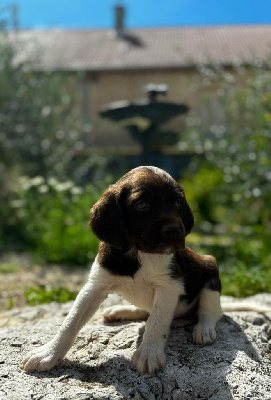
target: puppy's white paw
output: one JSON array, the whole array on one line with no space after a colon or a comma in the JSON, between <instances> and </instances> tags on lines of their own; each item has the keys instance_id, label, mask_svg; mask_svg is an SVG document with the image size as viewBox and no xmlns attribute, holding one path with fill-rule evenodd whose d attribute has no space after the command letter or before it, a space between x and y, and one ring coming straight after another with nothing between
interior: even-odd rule
<instances>
[{"instance_id":1,"label":"puppy's white paw","mask_svg":"<svg viewBox=\"0 0 271 400\"><path fill-rule=\"evenodd\" d=\"M193 334L193 341L197 344L205 346L205 345L210 344L215 341L216 337L216 332L214 326L211 324L204 324L200 322L194 327Z\"/></svg>"},{"instance_id":2,"label":"puppy's white paw","mask_svg":"<svg viewBox=\"0 0 271 400\"><path fill-rule=\"evenodd\" d=\"M166 362L166 356L163 348L157 347L155 345L151 345L147 346L142 343L135 352L133 356L133 363L136 368L140 374L149 373L150 375L154 375L155 371L161 369L165 366Z\"/></svg>"},{"instance_id":3,"label":"puppy's white paw","mask_svg":"<svg viewBox=\"0 0 271 400\"><path fill-rule=\"evenodd\" d=\"M49 343L36 349L31 351L23 360L21 364L25 371L36 371L40 372L44 371L48 371L61 362L65 354L65 353L49 342Z\"/></svg>"}]
</instances>

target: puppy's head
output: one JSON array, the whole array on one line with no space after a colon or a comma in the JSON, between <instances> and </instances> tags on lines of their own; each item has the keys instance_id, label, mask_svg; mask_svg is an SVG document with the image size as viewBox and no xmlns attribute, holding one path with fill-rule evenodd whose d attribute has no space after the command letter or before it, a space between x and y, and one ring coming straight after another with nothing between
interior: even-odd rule
<instances>
[{"instance_id":1,"label":"puppy's head","mask_svg":"<svg viewBox=\"0 0 271 400\"><path fill-rule=\"evenodd\" d=\"M185 237L192 229L194 222L193 215L187 203L183 189L168 173L155 167L138 167L129 172L107 190L96 204L91 209L90 225L93 231L99 239L114 247L125 250L133 248L149 253L169 253L179 249L183 249L185 245Z\"/></svg>"}]
</instances>

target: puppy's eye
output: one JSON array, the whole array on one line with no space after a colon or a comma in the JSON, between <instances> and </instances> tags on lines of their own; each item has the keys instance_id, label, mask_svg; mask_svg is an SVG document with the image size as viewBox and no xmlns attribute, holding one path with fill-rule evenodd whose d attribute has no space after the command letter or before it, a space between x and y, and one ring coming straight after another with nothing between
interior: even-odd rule
<instances>
[{"instance_id":1,"label":"puppy's eye","mask_svg":"<svg viewBox=\"0 0 271 400\"><path fill-rule=\"evenodd\" d=\"M175 202L175 206L178 210L179 209L182 207L182 201L180 200L176 200Z\"/></svg>"},{"instance_id":2,"label":"puppy's eye","mask_svg":"<svg viewBox=\"0 0 271 400\"><path fill-rule=\"evenodd\" d=\"M139 201L136 205L136 207L140 210L142 210L147 209L148 205L147 201L143 200Z\"/></svg>"}]
</instances>

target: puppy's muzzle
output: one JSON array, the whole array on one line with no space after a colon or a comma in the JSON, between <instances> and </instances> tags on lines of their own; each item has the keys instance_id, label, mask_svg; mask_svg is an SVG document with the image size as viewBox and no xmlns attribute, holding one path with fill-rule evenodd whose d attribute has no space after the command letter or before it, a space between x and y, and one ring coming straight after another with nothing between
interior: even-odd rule
<instances>
[{"instance_id":1,"label":"puppy's muzzle","mask_svg":"<svg viewBox=\"0 0 271 400\"><path fill-rule=\"evenodd\" d=\"M177 236L181 235L181 232L182 233L179 225L175 224L169 224L162 227L162 234L169 238L171 237L173 238Z\"/></svg>"},{"instance_id":2,"label":"puppy's muzzle","mask_svg":"<svg viewBox=\"0 0 271 400\"><path fill-rule=\"evenodd\" d=\"M161 238L163 243L176 247L180 248L184 247L184 236L185 238L184 232L180 224L175 223L171 223L163 226L161 230Z\"/></svg>"},{"instance_id":3,"label":"puppy's muzzle","mask_svg":"<svg viewBox=\"0 0 271 400\"><path fill-rule=\"evenodd\" d=\"M163 253L165 252L184 249L185 245L185 231L183 226L180 221L177 220L164 222L160 220L153 224L152 229L146 232L142 236L142 240L139 246L141 250L149 252Z\"/></svg>"}]
</instances>

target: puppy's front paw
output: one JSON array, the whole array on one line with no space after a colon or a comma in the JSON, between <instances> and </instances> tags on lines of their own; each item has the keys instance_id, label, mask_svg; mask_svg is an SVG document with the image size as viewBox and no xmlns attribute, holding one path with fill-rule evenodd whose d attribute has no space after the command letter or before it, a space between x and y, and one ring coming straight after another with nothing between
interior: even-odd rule
<instances>
[{"instance_id":1,"label":"puppy's front paw","mask_svg":"<svg viewBox=\"0 0 271 400\"><path fill-rule=\"evenodd\" d=\"M65 354L53 344L49 343L36 349L31 351L23 360L21 364L25 371L36 371L40 372L49 370L61 362Z\"/></svg>"},{"instance_id":2,"label":"puppy's front paw","mask_svg":"<svg viewBox=\"0 0 271 400\"><path fill-rule=\"evenodd\" d=\"M139 348L136 351L133 356L133 363L136 368L140 374L148 373L152 375L154 374L156 370L161 369L165 366L166 362L166 357L164 349L154 345L148 346L141 344Z\"/></svg>"},{"instance_id":3,"label":"puppy's front paw","mask_svg":"<svg viewBox=\"0 0 271 400\"><path fill-rule=\"evenodd\" d=\"M197 344L205 346L205 345L210 344L215 341L216 337L216 333L215 328L213 325L209 324L204 324L199 322L194 328L193 333L193 341Z\"/></svg>"}]
</instances>

